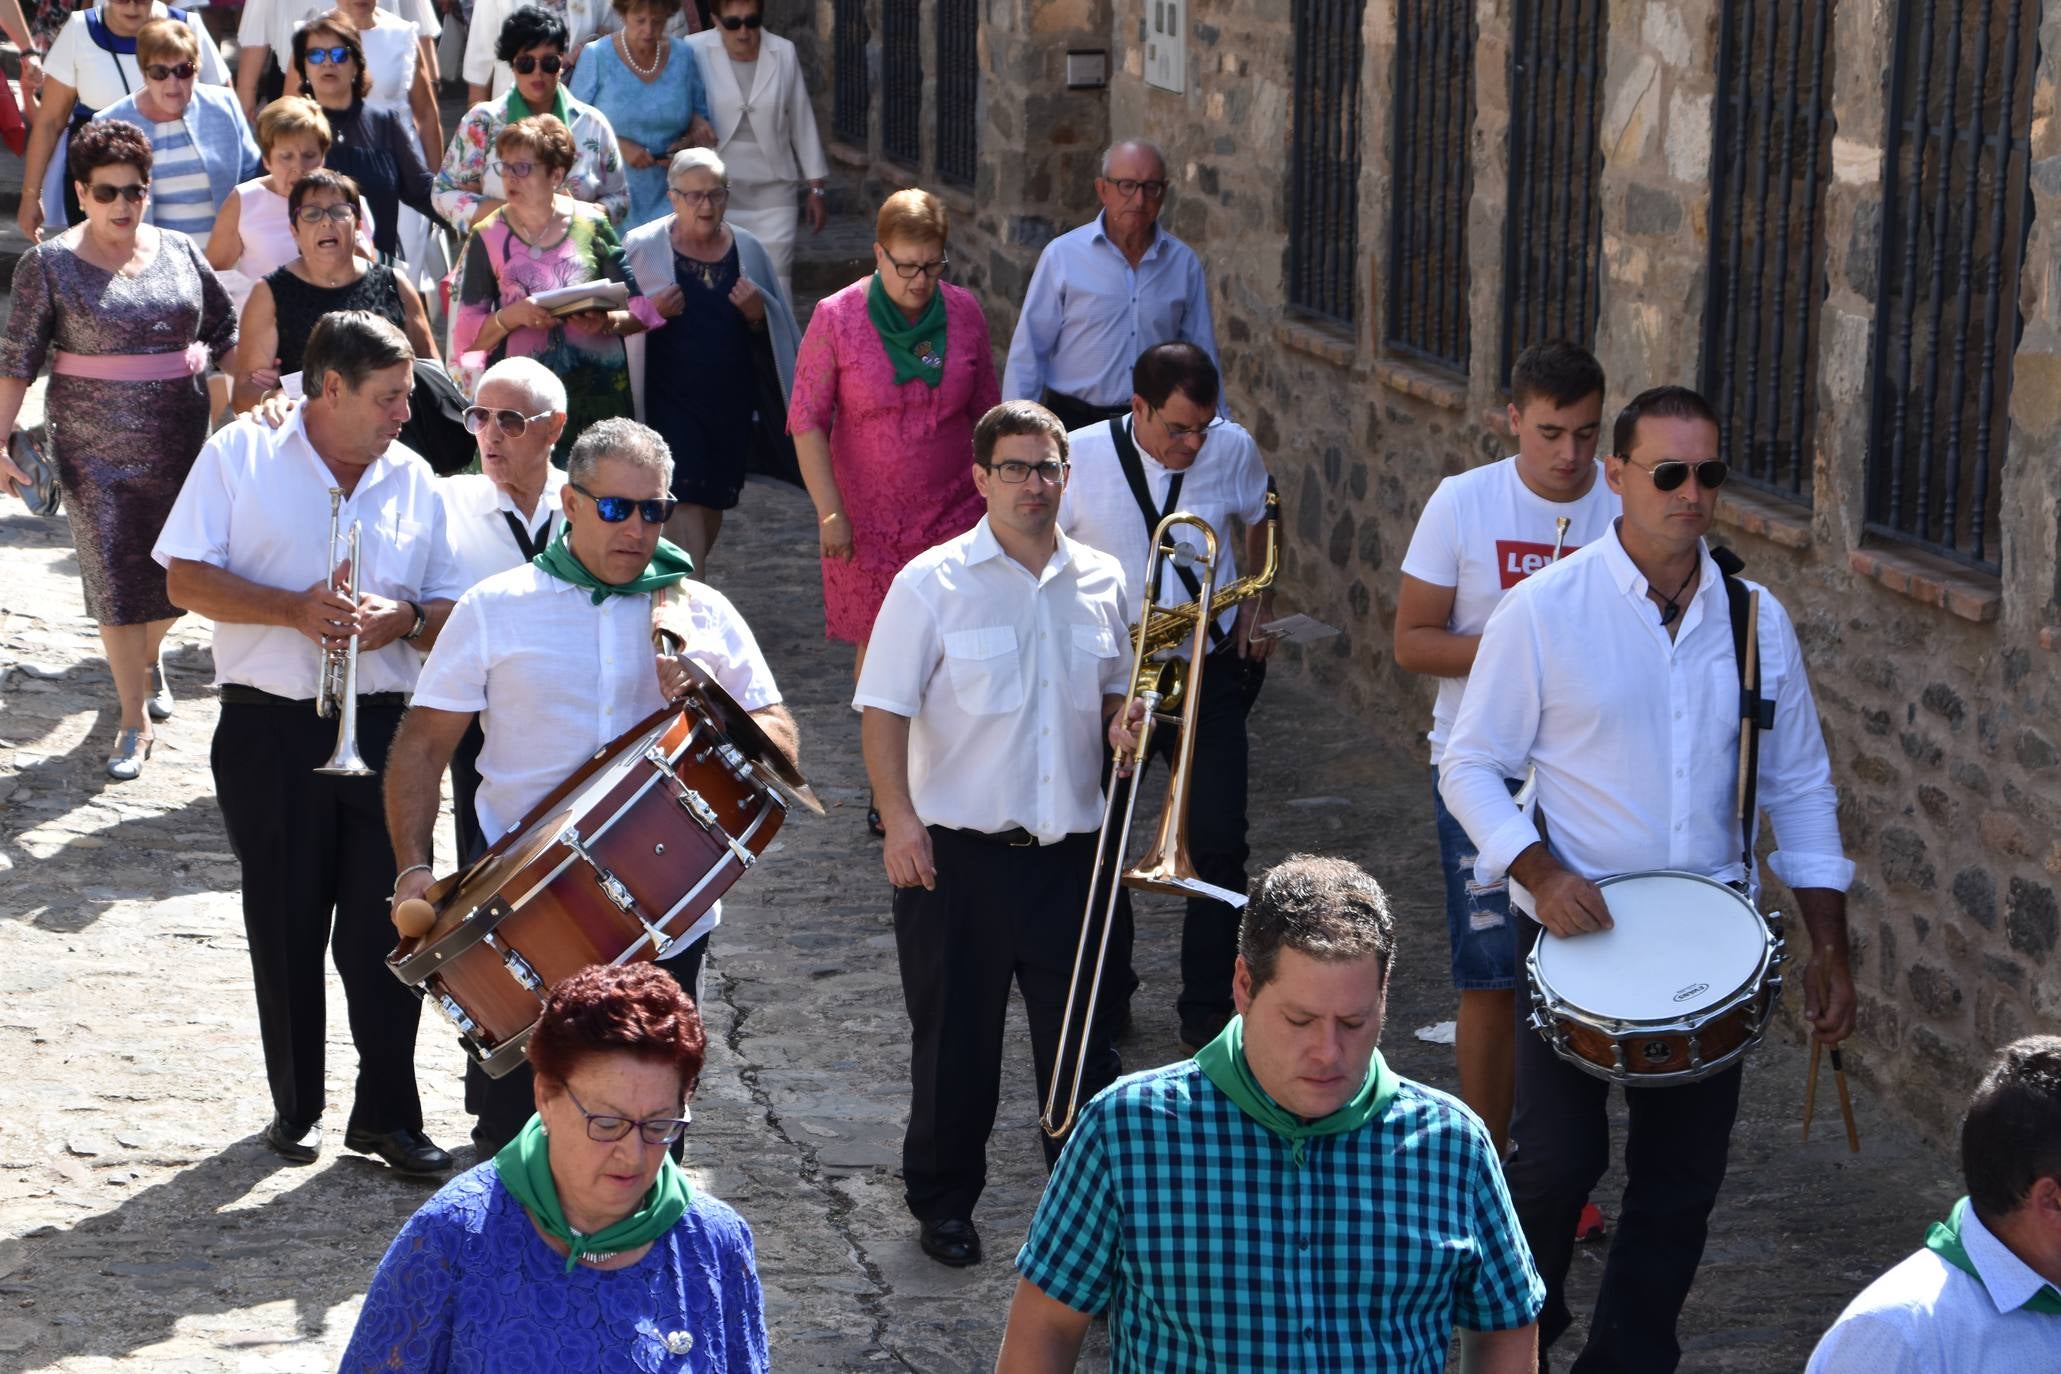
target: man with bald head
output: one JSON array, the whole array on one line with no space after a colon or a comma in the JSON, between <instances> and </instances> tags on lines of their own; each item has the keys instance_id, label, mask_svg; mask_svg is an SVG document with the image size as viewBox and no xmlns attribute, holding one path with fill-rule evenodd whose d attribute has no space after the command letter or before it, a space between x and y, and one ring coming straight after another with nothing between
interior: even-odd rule
<instances>
[{"instance_id":1,"label":"man with bald head","mask_svg":"<svg viewBox=\"0 0 2061 1374\"><path fill-rule=\"evenodd\" d=\"M1105 151L1095 186L1103 210L1094 220L1056 238L1044 249L1029 286L1010 349L1002 387L1003 399L1040 401L1072 431L1130 412L1132 363L1149 347L1180 340L1199 345L1221 368L1204 273L1196 252L1158 225L1170 188L1163 153L1149 141L1127 140Z\"/></svg>"}]
</instances>

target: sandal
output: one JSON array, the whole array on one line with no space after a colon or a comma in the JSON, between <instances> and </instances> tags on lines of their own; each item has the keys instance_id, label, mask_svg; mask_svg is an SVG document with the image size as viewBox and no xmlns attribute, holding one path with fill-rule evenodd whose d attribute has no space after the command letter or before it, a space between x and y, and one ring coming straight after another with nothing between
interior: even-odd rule
<instances>
[{"instance_id":1,"label":"sandal","mask_svg":"<svg viewBox=\"0 0 2061 1374\"><path fill-rule=\"evenodd\" d=\"M105 770L108 777L118 781L133 780L140 776L144 763L150 756L155 737L144 735L140 729L123 729L118 734L115 751L107 759Z\"/></svg>"}]
</instances>

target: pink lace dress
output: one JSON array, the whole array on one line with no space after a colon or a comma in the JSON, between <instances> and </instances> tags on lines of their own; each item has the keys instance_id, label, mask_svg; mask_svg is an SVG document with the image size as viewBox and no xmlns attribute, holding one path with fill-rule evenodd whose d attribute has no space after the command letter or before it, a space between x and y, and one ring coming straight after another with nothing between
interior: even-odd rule
<instances>
[{"instance_id":1,"label":"pink lace dress","mask_svg":"<svg viewBox=\"0 0 2061 1374\"><path fill-rule=\"evenodd\" d=\"M824 559L822 573L828 638L864 644L893 577L912 556L970 529L986 509L971 481L973 426L999 399L988 326L975 296L943 282L947 336L945 374L936 389L914 379L899 384L867 312L868 276L820 302L810 320L797 358L788 419L789 433L827 432L835 477L852 530L853 556L849 561Z\"/></svg>"}]
</instances>

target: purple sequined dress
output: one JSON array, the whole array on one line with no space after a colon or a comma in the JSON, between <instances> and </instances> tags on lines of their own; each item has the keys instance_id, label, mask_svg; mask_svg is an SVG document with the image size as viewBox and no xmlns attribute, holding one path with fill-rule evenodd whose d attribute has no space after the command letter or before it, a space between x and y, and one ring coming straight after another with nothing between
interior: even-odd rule
<instances>
[{"instance_id":1,"label":"purple sequined dress","mask_svg":"<svg viewBox=\"0 0 2061 1374\"><path fill-rule=\"evenodd\" d=\"M761 1294L749 1227L726 1203L697 1192L683 1217L635 1265L605 1272L580 1265L568 1274L488 1161L448 1183L404 1225L376 1271L340 1369L345 1374L404 1371L408 1374L763 1374L769 1367Z\"/></svg>"},{"instance_id":2,"label":"purple sequined dress","mask_svg":"<svg viewBox=\"0 0 2061 1374\"><path fill-rule=\"evenodd\" d=\"M181 613L167 598L165 571L151 559L151 549L209 430L209 402L204 377L154 381L112 381L52 375L45 398L46 427L71 523L88 613L100 624L125 625L174 618ZM236 343L236 319L226 292L185 234L165 233L156 257L134 278L108 273L54 239L29 248L14 270L11 317L0 345L0 376L29 381L42 369L52 348L88 355L180 353L199 340L222 362Z\"/></svg>"}]
</instances>

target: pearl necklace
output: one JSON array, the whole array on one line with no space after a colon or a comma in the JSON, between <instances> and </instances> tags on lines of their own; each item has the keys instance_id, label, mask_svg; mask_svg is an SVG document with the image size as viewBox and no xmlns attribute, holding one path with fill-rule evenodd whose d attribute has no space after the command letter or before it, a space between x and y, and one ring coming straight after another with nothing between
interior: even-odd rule
<instances>
[{"instance_id":1,"label":"pearl necklace","mask_svg":"<svg viewBox=\"0 0 2061 1374\"><path fill-rule=\"evenodd\" d=\"M616 35L621 56L633 72L643 79L648 81L657 71L666 51L663 43L655 45L653 58L649 66L640 66L632 54L627 38L626 31L619 30Z\"/></svg>"}]
</instances>

